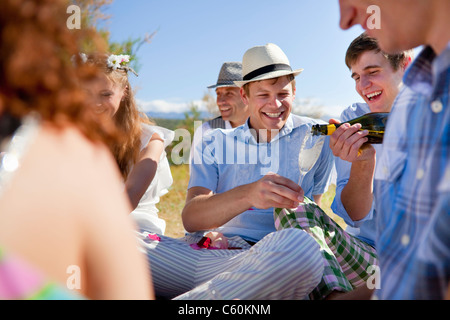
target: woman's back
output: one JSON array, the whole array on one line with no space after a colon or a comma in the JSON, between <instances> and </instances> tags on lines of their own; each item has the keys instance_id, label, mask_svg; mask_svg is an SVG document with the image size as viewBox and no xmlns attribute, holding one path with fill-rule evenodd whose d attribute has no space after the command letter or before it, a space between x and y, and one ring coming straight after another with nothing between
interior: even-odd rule
<instances>
[{"instance_id":1,"label":"woman's back","mask_svg":"<svg viewBox=\"0 0 450 320\"><path fill-rule=\"evenodd\" d=\"M71 283L86 297L94 299L146 299L152 295L151 280L144 258L138 251L131 222L127 214L130 209L121 185L119 175L112 157L103 145L96 144L87 139L74 127L68 127L60 130L50 125L41 125L37 123L36 131L24 139L30 142L19 158L19 167L11 174L11 178L2 189L0 196L0 245L9 251L19 255L50 277L64 286Z\"/></svg>"}]
</instances>

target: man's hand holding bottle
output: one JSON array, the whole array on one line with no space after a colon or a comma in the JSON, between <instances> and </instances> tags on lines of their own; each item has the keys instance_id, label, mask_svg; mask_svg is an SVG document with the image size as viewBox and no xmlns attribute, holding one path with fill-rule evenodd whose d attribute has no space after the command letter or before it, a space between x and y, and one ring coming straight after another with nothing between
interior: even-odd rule
<instances>
[{"instance_id":1,"label":"man's hand holding bottle","mask_svg":"<svg viewBox=\"0 0 450 320\"><path fill-rule=\"evenodd\" d=\"M330 147L334 155L345 161L351 162L360 161L375 161L375 149L371 144L367 143L368 141L367 135L369 134L368 130L361 130L361 124L357 123L352 125L345 123L338 127L330 137ZM335 119L330 119L329 124L340 124L341 122Z\"/></svg>"}]
</instances>

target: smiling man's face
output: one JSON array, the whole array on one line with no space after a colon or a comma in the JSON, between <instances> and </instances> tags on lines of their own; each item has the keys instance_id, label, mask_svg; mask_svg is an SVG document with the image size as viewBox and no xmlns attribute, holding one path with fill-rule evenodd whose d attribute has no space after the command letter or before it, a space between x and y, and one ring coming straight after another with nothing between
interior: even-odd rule
<instances>
[{"instance_id":1,"label":"smiling man's face","mask_svg":"<svg viewBox=\"0 0 450 320\"><path fill-rule=\"evenodd\" d=\"M220 87L216 89L217 98L216 102L222 117L226 121L230 121L231 125L234 127L242 125L248 117L248 106L245 105L241 98L240 93L240 89L237 87Z\"/></svg>"},{"instance_id":2,"label":"smiling man's face","mask_svg":"<svg viewBox=\"0 0 450 320\"><path fill-rule=\"evenodd\" d=\"M355 81L356 90L359 94L369 106L372 112L389 112L401 86L403 74L403 68L399 66L398 70L394 70L389 61L381 52L371 51L365 51L359 56L358 60L351 65L352 77Z\"/></svg>"},{"instance_id":3,"label":"smiling man's face","mask_svg":"<svg viewBox=\"0 0 450 320\"><path fill-rule=\"evenodd\" d=\"M283 128L291 112L295 96L295 91L291 80L286 76L283 77L254 82L249 84L248 91L248 95L243 88L241 91L242 97L245 103L249 106L250 114L250 124L252 128L258 131L263 130L268 130L267 135L267 141L270 141L272 137L271 133L277 132Z\"/></svg>"}]
</instances>

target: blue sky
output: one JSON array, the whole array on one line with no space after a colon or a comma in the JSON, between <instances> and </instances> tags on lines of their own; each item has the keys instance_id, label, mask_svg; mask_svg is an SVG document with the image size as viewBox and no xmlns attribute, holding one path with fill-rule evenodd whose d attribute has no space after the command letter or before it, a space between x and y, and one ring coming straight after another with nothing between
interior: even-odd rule
<instances>
[{"instance_id":1,"label":"blue sky","mask_svg":"<svg viewBox=\"0 0 450 320\"><path fill-rule=\"evenodd\" d=\"M354 90L354 83L344 62L345 51L352 40L363 31L360 25L346 31L339 29L339 9L337 0L231 0L227 1L205 0L115 0L105 13L112 15L106 27L110 30L112 40L119 41L143 36L158 30L151 44L144 45L138 53L141 66L138 78L132 80L132 85L138 89L137 98L145 111L178 112L185 110L191 102L198 102L208 90L207 86L215 83L222 63L226 61L241 61L246 49L271 42L281 47L288 57L293 68L304 68L304 72L297 77L297 99L312 98L317 105L322 105L325 113L337 116L343 108L361 99Z\"/></svg>"}]
</instances>

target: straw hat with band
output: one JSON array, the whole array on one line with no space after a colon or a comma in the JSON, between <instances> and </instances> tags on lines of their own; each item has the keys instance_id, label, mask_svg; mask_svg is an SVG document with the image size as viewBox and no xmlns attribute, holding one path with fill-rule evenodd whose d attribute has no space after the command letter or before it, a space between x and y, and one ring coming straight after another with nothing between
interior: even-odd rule
<instances>
[{"instance_id":1,"label":"straw hat with band","mask_svg":"<svg viewBox=\"0 0 450 320\"><path fill-rule=\"evenodd\" d=\"M239 88L251 82L277 78L282 76L291 75L297 76L304 70L302 69L292 70L288 59L284 52L275 44L270 43L264 46L257 46L250 49L244 54L242 65L242 71L243 77L242 81L233 81Z\"/></svg>"},{"instance_id":2,"label":"straw hat with band","mask_svg":"<svg viewBox=\"0 0 450 320\"><path fill-rule=\"evenodd\" d=\"M225 62L222 66L218 78L217 83L214 85L208 86L208 90L209 89L224 87L237 87L233 81L242 81L242 62Z\"/></svg>"}]
</instances>

